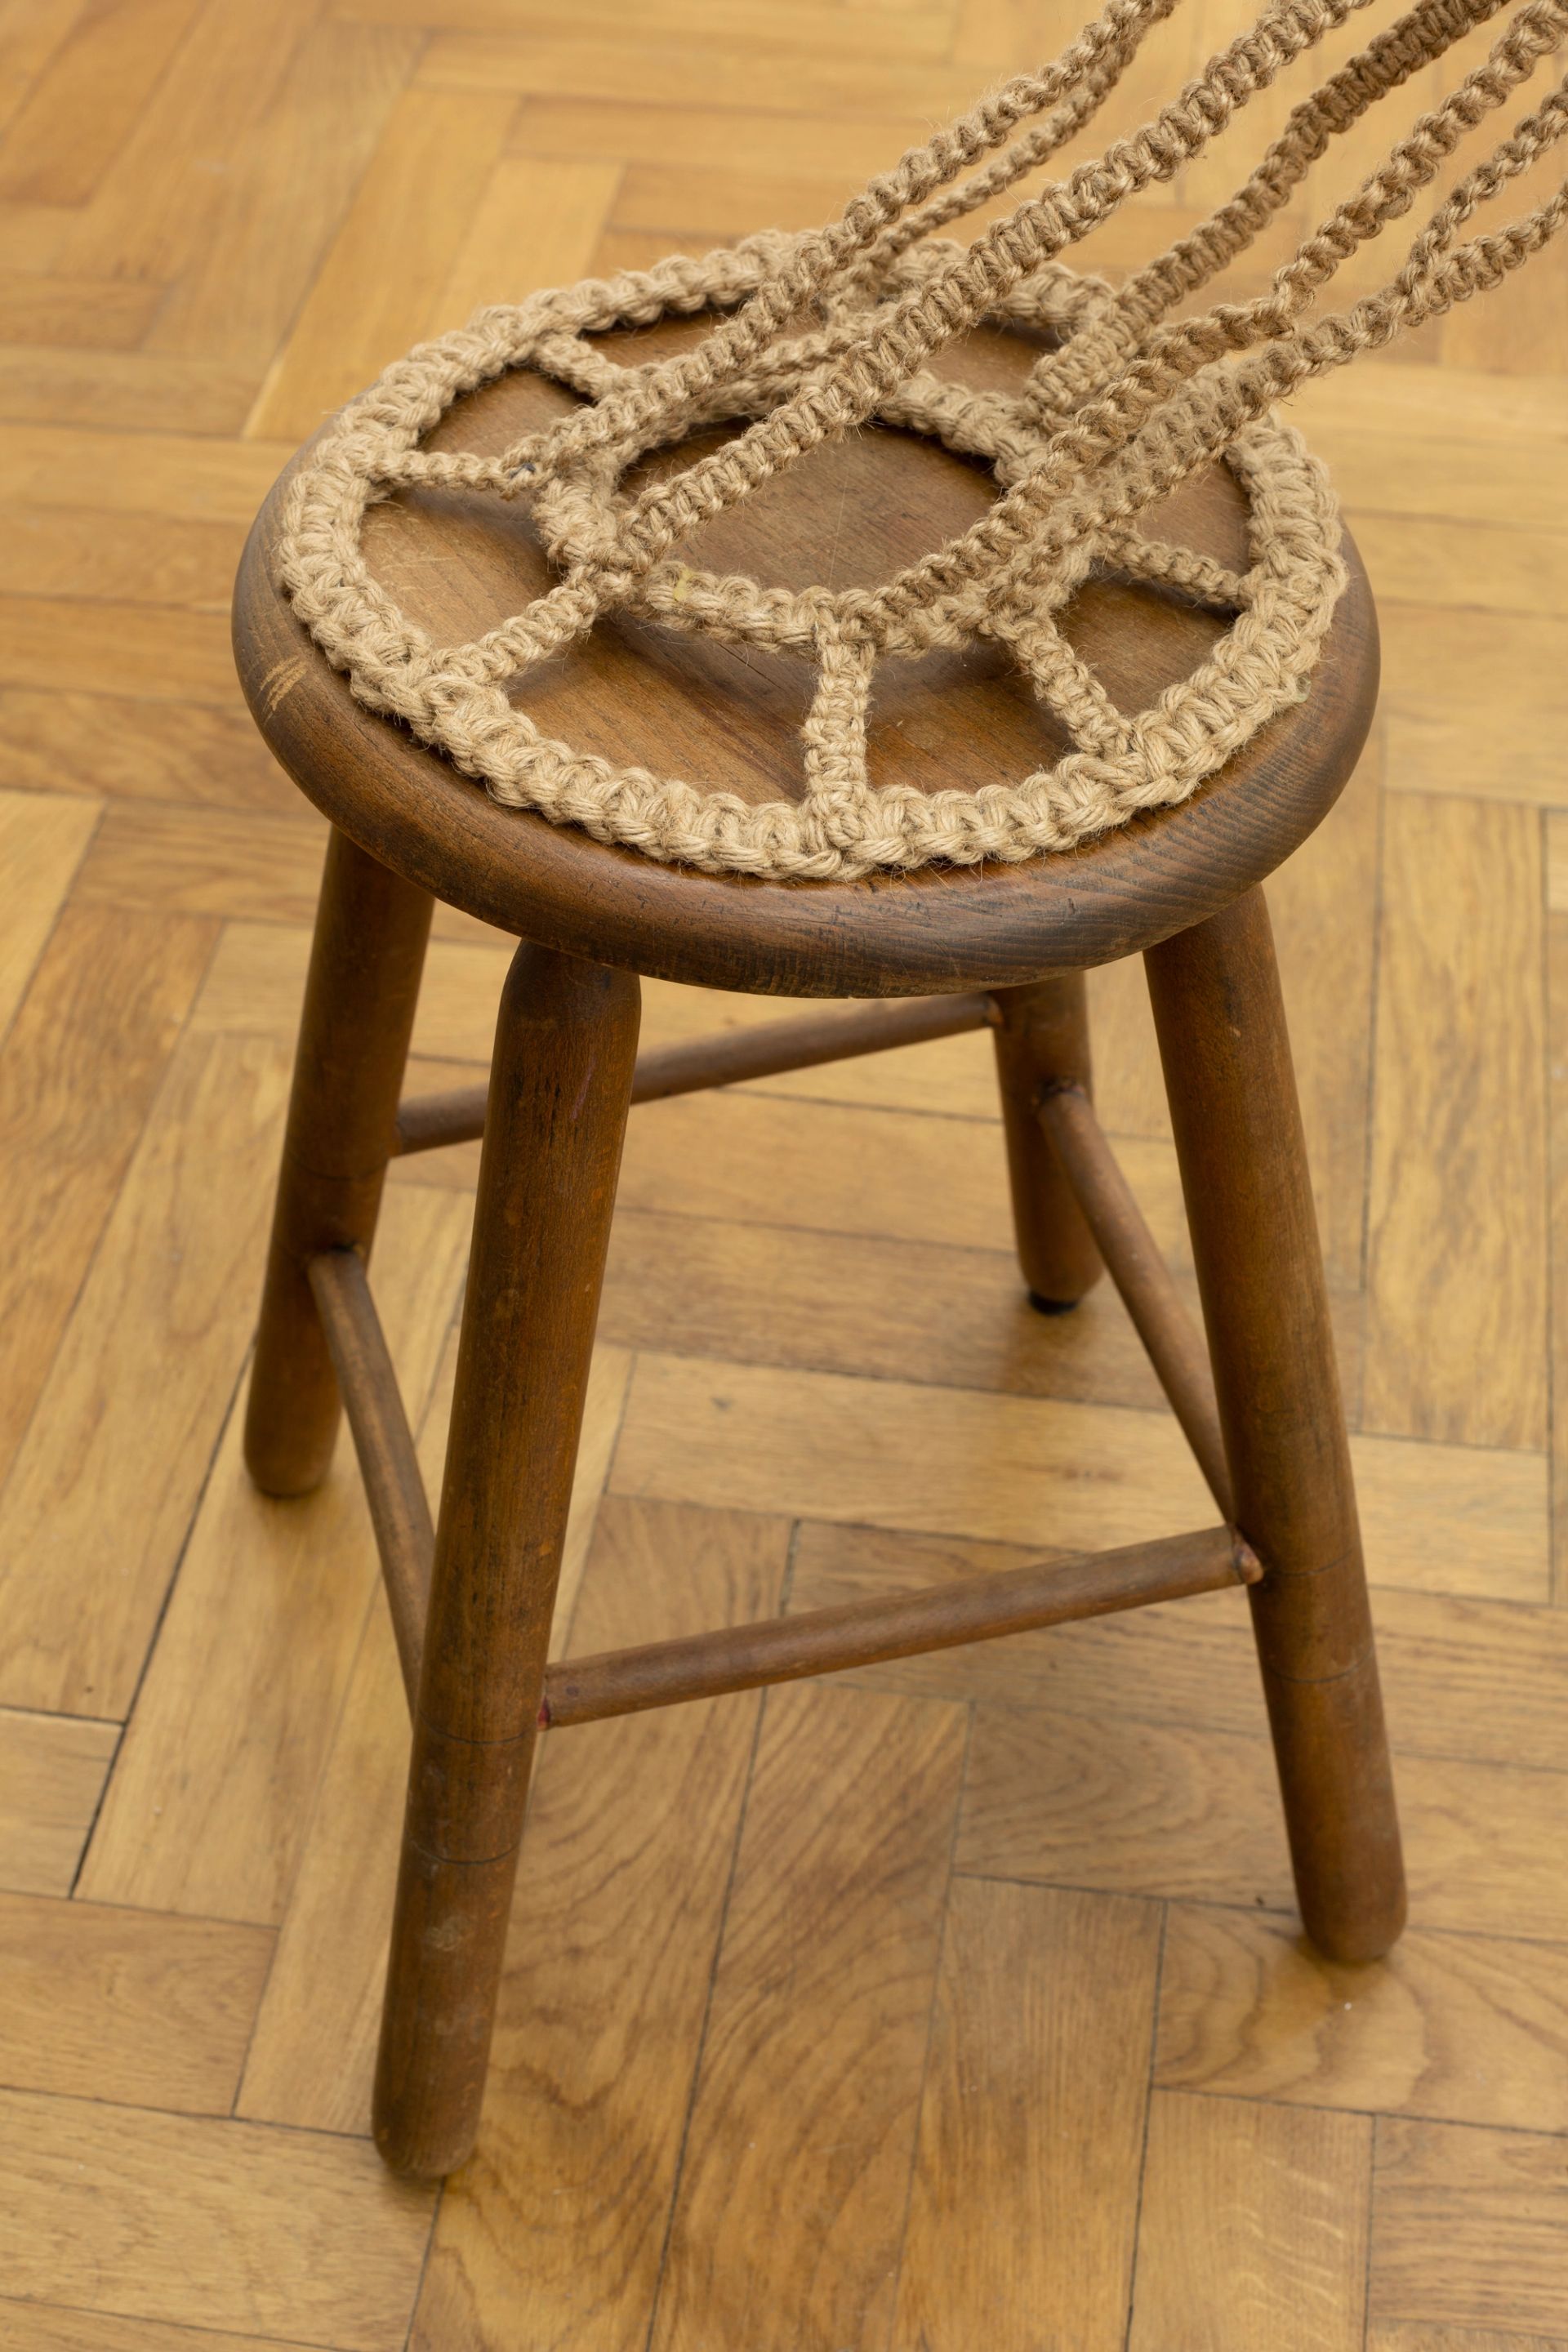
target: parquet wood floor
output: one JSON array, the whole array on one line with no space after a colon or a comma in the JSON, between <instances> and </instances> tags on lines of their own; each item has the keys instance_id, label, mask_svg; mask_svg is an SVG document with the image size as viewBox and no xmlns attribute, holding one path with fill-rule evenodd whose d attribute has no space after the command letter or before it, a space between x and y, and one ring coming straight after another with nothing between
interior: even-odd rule
<instances>
[{"instance_id":1,"label":"parquet wood floor","mask_svg":"<svg viewBox=\"0 0 1568 2352\"><path fill-rule=\"evenodd\" d=\"M369 2147L366 2097L406 1732L365 1515L347 1456L310 1502L266 1504L243 1481L235 1433L321 833L252 737L230 672L224 604L245 525L290 444L407 343L487 299L774 222L807 224L985 80L1055 51L1078 18L1062 0L0 0L0 2340L16 2352L1542 2352L1568 2349L1568 251L1301 404L1339 478L1382 601L1387 681L1376 737L1341 809L1274 887L1364 1507L1411 1859L1413 1927L1386 1967L1328 1969L1300 1943L1245 1626L1228 1598L584 1730L546 1748L529 1830L481 2155L440 2197L392 2184ZM1196 1482L1113 1299L1045 1322L1016 1287L987 1054L964 1038L643 1109L633 1127L577 1497L561 1640L591 1650L1190 1523ZM439 1457L474 1166L470 1150L405 1163L390 1191L378 1288L428 1464ZM1093 984L1105 1118L1180 1273L1185 1245L1139 971ZM485 1060L504 945L444 915L419 1020L416 1076L456 1083ZM1215 200L1258 142L1248 126L1091 248L1112 269ZM1185 0L1111 110L1119 128L1240 21L1243 0ZM656 1039L771 1010L648 988Z\"/></svg>"}]
</instances>

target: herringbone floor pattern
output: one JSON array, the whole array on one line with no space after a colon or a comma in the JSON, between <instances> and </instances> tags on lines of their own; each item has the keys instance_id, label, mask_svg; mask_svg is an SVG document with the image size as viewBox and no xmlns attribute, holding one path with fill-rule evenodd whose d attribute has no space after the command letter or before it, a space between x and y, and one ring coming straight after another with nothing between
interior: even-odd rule
<instances>
[{"instance_id":1,"label":"herringbone floor pattern","mask_svg":"<svg viewBox=\"0 0 1568 2352\"><path fill-rule=\"evenodd\" d=\"M1375 740L1341 809L1274 887L1355 1443L1413 1874L1413 1927L1385 1968L1329 1969L1300 1944L1243 1619L1230 1599L582 1731L545 1755L530 1828L481 2157L438 2198L392 2184L367 2143L367 2085L406 1738L394 1657L352 1464L306 1505L265 1505L243 1481L235 1435L321 831L254 740L232 681L224 605L245 525L291 444L400 349L483 300L769 223L808 224L988 79L1053 52L1078 19L1056 0L0 0L0 2339L17 2352L237 2352L263 2345L460 2352L1568 2352L1568 1639L1563 1363L1568 1184L1568 252L1306 403L1380 591L1387 685ZM589 1649L1198 1521L1199 1490L1114 1300L1047 1323L1016 1288L986 1050L964 1039L646 1108L633 1126L581 1477L562 1639ZM404 1163L378 1246L381 1298L435 1466L474 1171L463 1150ZM1162 1237L1184 1265L1173 1165L1137 970L1095 982L1101 1107ZM505 944L443 918L419 1023L416 1076L470 1077L485 1059ZM1112 269L1215 202L1261 142L1255 120L1091 249ZM1243 0L1185 0L1114 110L1121 128L1241 21ZM652 1035L689 1032L719 1008L650 986Z\"/></svg>"}]
</instances>

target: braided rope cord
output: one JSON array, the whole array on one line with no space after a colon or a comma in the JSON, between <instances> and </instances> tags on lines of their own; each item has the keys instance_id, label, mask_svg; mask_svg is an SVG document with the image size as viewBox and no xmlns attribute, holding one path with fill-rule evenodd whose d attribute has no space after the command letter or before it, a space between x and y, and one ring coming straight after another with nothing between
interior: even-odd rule
<instances>
[{"instance_id":1,"label":"braided rope cord","mask_svg":"<svg viewBox=\"0 0 1568 2352\"><path fill-rule=\"evenodd\" d=\"M1139 191L1170 178L1289 65L1369 0L1269 0L1258 17L1143 127L1024 201L963 247L933 234L1016 184L1091 122L1173 0L1109 0L1103 14L1041 72L1012 80L861 191L837 223L537 295L413 352L330 425L293 479L285 513L281 577L301 619L365 704L401 720L505 803L670 862L781 879L830 879L1068 849L1146 810L1179 805L1278 712L1303 697L1345 578L1327 478L1273 408L1298 386L1500 282L1568 219L1568 183L1519 220L1465 237L1474 215L1568 133L1567 79L1448 190L1383 286L1341 310L1313 315L1318 296L1351 256L1414 207L1459 146L1568 39L1568 0L1524 0L1479 63L1299 245L1256 299L1173 316L1253 244L1340 135L1503 7L1504 0L1418 0L1296 107L1232 197L1116 289L1060 257ZM526 713L526 674L619 608L728 641L786 648L815 666L800 798L764 803L584 754L544 736ZM673 553L696 530L834 436L872 420L922 434L992 466L998 495L972 528L873 589L793 591L693 569ZM988 639L1005 647L1073 740L1056 764L1009 782L927 793L871 780L867 735L878 660ZM420 483L528 501L559 579L522 610L469 645L437 646L371 575L361 541L369 503ZM1143 711L1121 710L1063 632L1064 607L1097 571L1180 594L1229 622L1205 659ZM423 447L423 437L462 394L518 366L568 384L584 404L495 457ZM1248 504L1248 560L1239 572L1140 528L1146 511L1215 460L1230 467ZM930 372L926 361L975 326L1008 322L1050 330L1049 343L1016 394L978 389ZM701 309L720 314L711 332L670 360L622 365L587 337ZM718 424L741 430L630 496L623 478L642 457Z\"/></svg>"}]
</instances>

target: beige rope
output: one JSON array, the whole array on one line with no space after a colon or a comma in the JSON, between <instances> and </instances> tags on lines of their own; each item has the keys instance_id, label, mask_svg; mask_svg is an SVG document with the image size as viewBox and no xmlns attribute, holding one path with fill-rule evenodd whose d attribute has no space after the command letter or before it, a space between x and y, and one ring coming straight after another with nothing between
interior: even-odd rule
<instances>
[{"instance_id":1,"label":"beige rope","mask_svg":"<svg viewBox=\"0 0 1568 2352\"><path fill-rule=\"evenodd\" d=\"M1010 187L1089 122L1173 0L1113 0L1053 65L1008 83L863 190L835 225L541 294L412 352L331 424L293 480L285 518L281 574L302 620L368 706L397 717L502 801L668 860L711 870L806 880L1058 851L1191 793L1307 687L1344 578L1335 508L1323 473L1272 408L1300 384L1499 282L1563 225L1568 185L1517 222L1459 241L1475 214L1568 133L1568 82L1559 86L1450 191L1383 288L1343 310L1312 318L1316 299L1351 254L1409 210L1457 149L1568 37L1568 0L1525 0L1480 62L1300 244L1259 298L1176 320L1172 313L1252 245L1336 138L1500 8L1503 0L1419 0L1297 107L1232 198L1117 289L1070 270L1060 257L1133 194L1178 171L1286 68L1367 0L1275 0L1146 126L1023 202L964 248L931 234ZM795 651L818 673L803 736L803 797L766 804L604 761L545 738L505 688L618 607L677 628ZM674 552L696 530L831 436L877 419L991 462L999 495L973 528L874 590L794 592L692 569ZM1056 764L1006 784L926 793L873 782L867 747L877 660L988 637L1005 646L1074 740ZM473 644L437 647L371 575L360 540L367 503L419 482L529 500L558 582ZM1205 661L1143 712L1122 713L1061 632L1062 609L1096 570L1156 585L1230 618ZM464 393L519 365L570 384L584 404L496 458L424 449L423 436ZM1223 458L1248 500L1249 562L1239 573L1138 528L1143 513L1200 468ZM1055 339L1016 396L939 379L924 362L975 325L1011 321L1051 329ZM722 315L700 343L654 365L620 366L585 335L706 307ZM637 460L699 427L747 419L741 433L630 498L619 487Z\"/></svg>"}]
</instances>

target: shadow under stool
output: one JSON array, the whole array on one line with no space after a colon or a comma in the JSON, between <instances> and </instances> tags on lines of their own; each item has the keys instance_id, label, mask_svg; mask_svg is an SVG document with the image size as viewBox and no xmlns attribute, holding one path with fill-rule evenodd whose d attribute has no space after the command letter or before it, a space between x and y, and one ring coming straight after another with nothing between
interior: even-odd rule
<instances>
[{"instance_id":1,"label":"shadow under stool","mask_svg":"<svg viewBox=\"0 0 1568 2352\"><path fill-rule=\"evenodd\" d=\"M250 1393L247 1458L266 1493L302 1496L325 1475L342 1400L363 1470L413 1716L413 1754L375 2097L375 2139L398 2170L438 2176L468 2158L477 2128L532 1757L539 1730L1220 1588L1247 1589L1304 1925L1327 1956L1361 1962L1387 1949L1405 1916L1401 1857L1347 1445L1307 1164L1262 880L1312 832L1349 776L1370 723L1378 676L1374 610L1356 557L1307 699L1268 725L1187 804L1033 862L805 885L714 877L663 865L491 801L407 732L360 707L276 586L282 483L252 534L237 588L236 650L253 714L278 759L331 823ZM1213 1528L899 1597L547 1666L551 1620L626 1119L635 1102L982 1027L994 1036L1022 1279L1042 1308L1068 1309L1110 1268L1215 1496ZM805 675L798 664L616 615L527 679L528 711L547 734L673 774L710 775L759 802L796 792ZM787 583L875 582L967 527L990 503L988 478L932 444L877 427L822 451L703 530L701 561ZM434 1527L365 1273L389 1160L482 1133L483 1150L444 1488ZM1193 1328L1093 1115L1083 971L1140 951L1145 958L1207 1333ZM1068 742L1005 656L980 648L885 666L872 733L877 778L931 789L1022 776ZM468 640L549 583L551 570L521 509L420 488L372 508L365 532L371 566L438 643ZM434 897L517 936L487 1089L399 1100ZM1136 709L1203 660L1225 624L1176 596L1100 578L1078 592L1067 633L1120 703ZM869 1002L638 1055L639 974L733 991ZM513 373L464 399L431 441L499 451L566 400L539 378ZM1233 478L1217 467L1167 500L1156 528L1241 568L1246 509Z\"/></svg>"}]
</instances>

